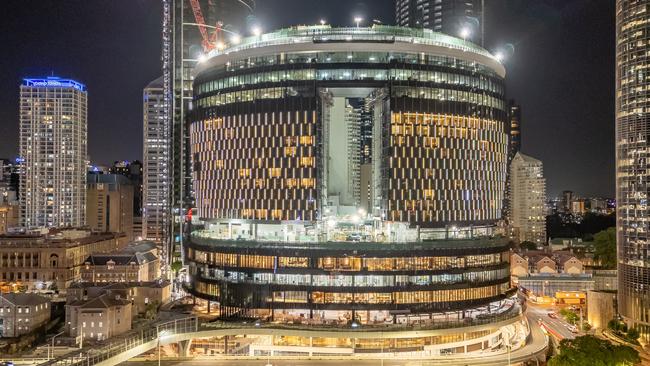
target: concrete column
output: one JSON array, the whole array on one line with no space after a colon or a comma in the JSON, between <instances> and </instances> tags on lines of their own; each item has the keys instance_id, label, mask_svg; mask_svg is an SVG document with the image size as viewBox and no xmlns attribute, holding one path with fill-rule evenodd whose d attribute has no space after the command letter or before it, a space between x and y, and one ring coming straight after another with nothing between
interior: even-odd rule
<instances>
[{"instance_id":1,"label":"concrete column","mask_svg":"<svg viewBox=\"0 0 650 366\"><path fill-rule=\"evenodd\" d=\"M187 341L182 341L178 342L178 349L179 357L189 357L190 355L190 351L192 340L185 340Z\"/></svg>"},{"instance_id":2,"label":"concrete column","mask_svg":"<svg viewBox=\"0 0 650 366\"><path fill-rule=\"evenodd\" d=\"M226 336L228 335L224 336L224 355L228 355L228 336Z\"/></svg>"},{"instance_id":3,"label":"concrete column","mask_svg":"<svg viewBox=\"0 0 650 366\"><path fill-rule=\"evenodd\" d=\"M310 346L309 355L310 357L313 356L313 337L309 337L309 348Z\"/></svg>"}]
</instances>

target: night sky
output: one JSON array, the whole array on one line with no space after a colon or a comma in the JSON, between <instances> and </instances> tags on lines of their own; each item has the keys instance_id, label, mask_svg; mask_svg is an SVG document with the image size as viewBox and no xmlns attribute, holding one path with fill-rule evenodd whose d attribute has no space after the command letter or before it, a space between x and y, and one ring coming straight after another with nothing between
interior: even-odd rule
<instances>
[{"instance_id":1,"label":"night sky","mask_svg":"<svg viewBox=\"0 0 650 366\"><path fill-rule=\"evenodd\" d=\"M492 51L502 50L511 54L507 61L507 95L521 103L523 114L522 152L543 160L549 197L565 190L572 190L583 196L614 196L614 2L606 0L486 0L486 48ZM16 157L18 150L18 88L23 77L54 75L73 78L87 85L89 92L89 152L92 163L109 164L115 160L133 160L142 158L142 88L160 75L160 0L2 0L4 14L0 26L0 44L3 50L0 54L0 157ZM264 31L295 24L314 24L323 18L336 25L352 25L355 14L389 23L394 21L394 0L258 0L257 18Z\"/></svg>"}]
</instances>

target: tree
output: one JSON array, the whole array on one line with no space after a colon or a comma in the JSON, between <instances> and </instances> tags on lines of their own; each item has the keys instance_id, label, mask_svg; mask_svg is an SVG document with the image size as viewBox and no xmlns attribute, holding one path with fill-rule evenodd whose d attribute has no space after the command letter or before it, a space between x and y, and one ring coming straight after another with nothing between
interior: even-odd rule
<instances>
[{"instance_id":1,"label":"tree","mask_svg":"<svg viewBox=\"0 0 650 366\"><path fill-rule=\"evenodd\" d=\"M550 366L574 366L578 365L597 366L608 366L633 365L640 362L640 358L638 352L631 347L615 345L606 340L602 340L593 336L587 335L570 339L563 339L560 343L559 350L559 354L551 359L548 364Z\"/></svg>"},{"instance_id":2,"label":"tree","mask_svg":"<svg viewBox=\"0 0 650 366\"><path fill-rule=\"evenodd\" d=\"M616 269L617 264L616 241L616 227L611 227L606 230L597 233L594 237L594 246L595 250L594 257L597 261L600 261L602 267L608 269Z\"/></svg>"},{"instance_id":3,"label":"tree","mask_svg":"<svg viewBox=\"0 0 650 366\"><path fill-rule=\"evenodd\" d=\"M536 250L537 248L537 247L536 243L529 241L523 241L522 243L521 241L520 248L523 250Z\"/></svg>"},{"instance_id":4,"label":"tree","mask_svg":"<svg viewBox=\"0 0 650 366\"><path fill-rule=\"evenodd\" d=\"M637 341L640 336L640 332L635 328L632 328L627 331L627 338L633 341Z\"/></svg>"},{"instance_id":5,"label":"tree","mask_svg":"<svg viewBox=\"0 0 650 366\"><path fill-rule=\"evenodd\" d=\"M182 262L180 261L174 261L171 265L171 269L173 270L176 275L178 275L178 273L182 267Z\"/></svg>"}]
</instances>

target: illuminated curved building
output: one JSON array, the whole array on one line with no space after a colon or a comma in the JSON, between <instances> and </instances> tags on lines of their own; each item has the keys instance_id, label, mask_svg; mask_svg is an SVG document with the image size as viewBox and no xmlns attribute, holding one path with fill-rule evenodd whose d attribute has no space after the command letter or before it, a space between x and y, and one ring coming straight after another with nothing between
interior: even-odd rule
<instances>
[{"instance_id":1,"label":"illuminated curved building","mask_svg":"<svg viewBox=\"0 0 650 366\"><path fill-rule=\"evenodd\" d=\"M649 144L647 136L650 123L650 81L645 75L645 70L650 60L645 34L650 33L650 18L647 1L616 0L616 161L618 280L618 311L630 328L634 327L641 333L641 343L650 343L650 238L648 232L648 198L650 191L650 172L647 168L646 157Z\"/></svg>"},{"instance_id":2,"label":"illuminated curved building","mask_svg":"<svg viewBox=\"0 0 650 366\"><path fill-rule=\"evenodd\" d=\"M501 214L507 164L506 105L504 98L504 67L490 53L471 43L428 30L383 26L368 28L332 28L326 25L292 28L245 39L240 43L211 53L195 70L191 135L194 189L202 228L195 228L183 251L190 275L187 289L196 296L218 302L222 317L241 316L296 323L411 326L416 323L433 327L460 327L449 339L463 340L464 353L499 346L506 324L516 323L520 315L510 285L508 244L495 225ZM445 349L431 338L422 344Z\"/></svg>"}]
</instances>

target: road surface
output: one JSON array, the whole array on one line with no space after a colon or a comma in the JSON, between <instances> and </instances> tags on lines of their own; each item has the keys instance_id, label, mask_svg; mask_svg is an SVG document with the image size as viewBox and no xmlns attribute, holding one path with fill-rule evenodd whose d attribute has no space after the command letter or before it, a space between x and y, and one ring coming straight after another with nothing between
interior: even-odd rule
<instances>
[{"instance_id":1,"label":"road surface","mask_svg":"<svg viewBox=\"0 0 650 366\"><path fill-rule=\"evenodd\" d=\"M530 319L535 319L535 321L541 319L543 323L547 325L550 330L550 335L554 336L558 341L565 338L570 339L574 338L579 334L572 333L569 329L569 324L564 320L555 307L549 306L538 305L528 301L527 305L528 307L527 312ZM554 312L557 314L557 318L553 318L547 315L550 312Z\"/></svg>"}]
</instances>

